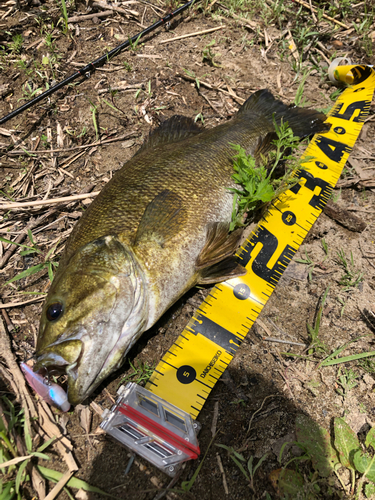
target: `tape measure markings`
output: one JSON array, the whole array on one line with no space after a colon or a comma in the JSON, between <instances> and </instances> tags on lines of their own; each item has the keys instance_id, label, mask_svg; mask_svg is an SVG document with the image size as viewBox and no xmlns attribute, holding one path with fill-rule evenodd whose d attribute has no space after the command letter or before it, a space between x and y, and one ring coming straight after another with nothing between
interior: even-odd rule
<instances>
[{"instance_id":1,"label":"tape measure markings","mask_svg":"<svg viewBox=\"0 0 375 500\"><path fill-rule=\"evenodd\" d=\"M370 108L375 85L375 74L369 67L349 67L359 82L343 93L333 107L326 121L333 125L328 133L314 135L303 156L302 163L304 169L294 173L301 181L279 197L271 205L255 230L237 253L238 262L246 267L248 272L244 277L233 279L215 286L197 310L182 333L160 361L147 386L150 391L189 413L196 418L215 384L227 367L273 291L280 278L327 202L355 143ZM355 87L367 79L368 86Z\"/></svg>"}]
</instances>

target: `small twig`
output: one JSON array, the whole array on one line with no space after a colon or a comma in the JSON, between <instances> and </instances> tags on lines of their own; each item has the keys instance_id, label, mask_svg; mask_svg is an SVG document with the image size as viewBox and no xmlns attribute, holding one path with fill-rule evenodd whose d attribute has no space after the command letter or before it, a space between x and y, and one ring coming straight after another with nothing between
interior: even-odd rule
<instances>
[{"instance_id":1,"label":"small twig","mask_svg":"<svg viewBox=\"0 0 375 500\"><path fill-rule=\"evenodd\" d=\"M317 23L318 21L315 15L314 10L312 4L312 0L309 0L309 4L312 16L314 23L318 24Z\"/></svg>"},{"instance_id":2,"label":"small twig","mask_svg":"<svg viewBox=\"0 0 375 500\"><path fill-rule=\"evenodd\" d=\"M9 204L0 205L0 210L8 210L29 207L33 207L38 206L55 204L62 203L68 203L72 201L82 200L85 199L95 197L99 194L99 191L95 191L95 192L83 194L69 196L69 197L50 199L42 200L31 202L9 203Z\"/></svg>"},{"instance_id":3,"label":"small twig","mask_svg":"<svg viewBox=\"0 0 375 500\"><path fill-rule=\"evenodd\" d=\"M281 395L275 394L271 395L270 395L264 398L259 409L254 412L251 417L248 428L247 433L248 434L249 434L253 420L256 414L258 414L262 409L266 400L273 397L281 397Z\"/></svg>"},{"instance_id":4,"label":"small twig","mask_svg":"<svg viewBox=\"0 0 375 500\"><path fill-rule=\"evenodd\" d=\"M208 98L206 95L201 92L200 93L200 94L207 102L213 110L217 113L222 116L222 114L213 104Z\"/></svg>"},{"instance_id":5,"label":"small twig","mask_svg":"<svg viewBox=\"0 0 375 500\"><path fill-rule=\"evenodd\" d=\"M216 31L225 27L224 25L218 27L192 33L187 34L172 38L161 41L160 44L164 44L169 42L173 42L174 41L204 34L209 33Z\"/></svg>"},{"instance_id":6,"label":"small twig","mask_svg":"<svg viewBox=\"0 0 375 500\"><path fill-rule=\"evenodd\" d=\"M127 475L128 474L135 459L135 454L133 453L130 458L127 465L125 470L123 474L123 475Z\"/></svg>"},{"instance_id":7,"label":"small twig","mask_svg":"<svg viewBox=\"0 0 375 500\"><path fill-rule=\"evenodd\" d=\"M115 10L110 10L99 13L96 13L79 16L74 16L70 18L68 18L68 23L73 23L80 22L85 20L89 20L95 18L107 17L113 15L114 11Z\"/></svg>"},{"instance_id":8,"label":"small twig","mask_svg":"<svg viewBox=\"0 0 375 500\"><path fill-rule=\"evenodd\" d=\"M295 399L295 398L290 386L289 381L286 375L280 370L278 370L278 372L284 381L289 391L291 398L291 399ZM285 371L286 373L288 369L288 366Z\"/></svg>"},{"instance_id":9,"label":"small twig","mask_svg":"<svg viewBox=\"0 0 375 500\"><path fill-rule=\"evenodd\" d=\"M44 296L32 299L22 302L14 302L4 303L0 303L0 309L7 309L16 307L41 301L44 300L45 295L42 295ZM14 325L13 328L14 330Z\"/></svg>"},{"instance_id":10,"label":"small twig","mask_svg":"<svg viewBox=\"0 0 375 500\"><path fill-rule=\"evenodd\" d=\"M121 8L114 5L103 4L99 2L93 2L92 6L103 10L108 9L115 11L124 15L128 18L130 18L130 15L136 17L140 16L138 15L140 14L136 11Z\"/></svg>"},{"instance_id":11,"label":"small twig","mask_svg":"<svg viewBox=\"0 0 375 500\"><path fill-rule=\"evenodd\" d=\"M266 332L268 336L271 336L272 334L268 327L264 324L265 323L258 318L256 320L256 324L259 326Z\"/></svg>"},{"instance_id":12,"label":"small twig","mask_svg":"<svg viewBox=\"0 0 375 500\"><path fill-rule=\"evenodd\" d=\"M216 453L217 460L220 472L222 476L223 485L224 489L226 495L229 495L229 491L227 483L225 471L222 464L221 458L219 454L220 453Z\"/></svg>"},{"instance_id":13,"label":"small twig","mask_svg":"<svg viewBox=\"0 0 375 500\"><path fill-rule=\"evenodd\" d=\"M123 86L110 87L105 89L102 89L98 90L98 95L114 91L132 91L136 90L143 89L145 88L143 83L139 83L141 84L134 84Z\"/></svg>"},{"instance_id":14,"label":"small twig","mask_svg":"<svg viewBox=\"0 0 375 500\"><path fill-rule=\"evenodd\" d=\"M66 163L62 165L59 169L67 168L69 166L83 155L87 153L84 150L76 155ZM64 172L66 174L71 175L73 175L68 172Z\"/></svg>"},{"instance_id":15,"label":"small twig","mask_svg":"<svg viewBox=\"0 0 375 500\"><path fill-rule=\"evenodd\" d=\"M144 58L157 59L162 59L162 56L160 55L144 54L136 54L136 57Z\"/></svg>"},{"instance_id":16,"label":"small twig","mask_svg":"<svg viewBox=\"0 0 375 500\"><path fill-rule=\"evenodd\" d=\"M5 322L7 326L8 332L13 332L11 331L15 330L15 327L10 319L8 314L6 310L5 309L7 308L6 304L5 306L1 297L0 299L0 305L1 313Z\"/></svg>"},{"instance_id":17,"label":"small twig","mask_svg":"<svg viewBox=\"0 0 375 500\"><path fill-rule=\"evenodd\" d=\"M45 498L44 500L54 500L65 486L71 478L75 471L71 470L67 470L63 475L54 487L50 492Z\"/></svg>"},{"instance_id":18,"label":"small twig","mask_svg":"<svg viewBox=\"0 0 375 500\"><path fill-rule=\"evenodd\" d=\"M294 345L301 346L305 348L306 348L306 345L304 344L291 341L278 339L277 338L267 337L263 337L264 342L265 341L281 343Z\"/></svg>"},{"instance_id":19,"label":"small twig","mask_svg":"<svg viewBox=\"0 0 375 500\"><path fill-rule=\"evenodd\" d=\"M212 422L211 429L212 436L215 436L216 432L217 423L219 410L219 401L216 401L215 404L214 409Z\"/></svg>"},{"instance_id":20,"label":"small twig","mask_svg":"<svg viewBox=\"0 0 375 500\"><path fill-rule=\"evenodd\" d=\"M324 52L316 47L315 47L311 50L313 50L321 55L327 63L329 66L331 63L331 62L324 53Z\"/></svg>"},{"instance_id":21,"label":"small twig","mask_svg":"<svg viewBox=\"0 0 375 500\"><path fill-rule=\"evenodd\" d=\"M211 90L215 90L220 92L228 96L229 96L240 104L244 104L245 100L237 96L233 91L233 93L227 92L229 91L224 90L217 86L214 86L205 81L199 80L199 84ZM196 82L196 78L194 78L188 75L180 73L176 73L176 76L180 76L182 78L191 82Z\"/></svg>"},{"instance_id":22,"label":"small twig","mask_svg":"<svg viewBox=\"0 0 375 500\"><path fill-rule=\"evenodd\" d=\"M135 132L131 132L121 136L109 139L104 140L96 141L92 143L74 147L61 149L47 150L29 151L25 150L19 151L11 151L6 154L10 156L17 155L23 155L28 154L32 155L50 153L62 153L91 147L98 146L125 139L135 135ZM139 86L136 87L139 88Z\"/></svg>"},{"instance_id":23,"label":"small twig","mask_svg":"<svg viewBox=\"0 0 375 500\"><path fill-rule=\"evenodd\" d=\"M348 26L341 22L323 13L322 17L330 21L335 23L340 26L348 30L349 28ZM318 11L319 10L314 7L309 5L309 4L302 0L293 0L297 3L312 11L313 12L317 13Z\"/></svg>"}]
</instances>

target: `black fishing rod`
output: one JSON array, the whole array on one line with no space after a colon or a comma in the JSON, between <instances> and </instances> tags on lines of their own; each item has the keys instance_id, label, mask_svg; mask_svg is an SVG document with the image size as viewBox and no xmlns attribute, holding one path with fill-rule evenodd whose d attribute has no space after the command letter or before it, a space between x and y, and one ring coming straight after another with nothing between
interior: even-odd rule
<instances>
[{"instance_id":1,"label":"black fishing rod","mask_svg":"<svg viewBox=\"0 0 375 500\"><path fill-rule=\"evenodd\" d=\"M108 52L67 78L49 89L35 98L16 109L4 117L0 119L0 125L21 113L70 83L81 76L89 76L90 72L91 72L107 63L112 58L118 55L123 50L154 30L169 21L175 16L181 13L193 4L197 0L190 0L190 1L166 16L136 35L135 35L117 47Z\"/></svg>"}]
</instances>

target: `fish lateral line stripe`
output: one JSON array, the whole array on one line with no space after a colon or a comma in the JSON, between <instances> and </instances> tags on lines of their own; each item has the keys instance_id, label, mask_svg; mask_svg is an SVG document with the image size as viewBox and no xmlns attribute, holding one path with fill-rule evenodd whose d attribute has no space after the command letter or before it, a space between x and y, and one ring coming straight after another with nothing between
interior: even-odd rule
<instances>
[{"instance_id":1,"label":"fish lateral line stripe","mask_svg":"<svg viewBox=\"0 0 375 500\"><path fill-rule=\"evenodd\" d=\"M375 86L375 72L368 67L361 83L346 89L337 100L327 118L327 122L331 124L331 129L323 134L316 134L310 142L301 158L302 169L293 174L300 179L297 184L274 200L254 230L235 254L237 262L247 268L247 275L241 278L235 278L213 288L189 322L185 330L193 344L189 347L188 356L184 353L184 345L179 352L183 360L182 366L188 364L197 371L193 383L198 382L205 387L202 391L208 397L213 387L204 383L200 376L200 370L206 357L207 367L212 359L212 345L204 343L200 336L212 341L223 353L205 377L214 383L215 376L211 374L220 372L219 367L225 370L240 344L244 339L255 322L287 266L299 248L328 201L357 139L370 108ZM162 365L161 371L167 370L167 383L154 392L168 401L168 384L172 384L174 388L173 393L169 401L175 405L173 398L179 398L176 404L196 418L200 411L190 404L196 396L187 390L185 400L181 393L184 388L174 375L168 370L166 365ZM233 297L235 286L241 283L250 288L250 311L238 308L237 313L245 318L239 321L233 333L224 326L229 327L225 315L232 316L238 299ZM287 211L292 212L296 218L294 225L286 225L282 218ZM245 331L245 335L239 332L240 325ZM200 353L197 361L193 352ZM228 295L229 290L233 295L231 300ZM272 250L268 247L272 242ZM197 411L195 415L190 409ZM228 287L223 294L223 288Z\"/></svg>"}]
</instances>

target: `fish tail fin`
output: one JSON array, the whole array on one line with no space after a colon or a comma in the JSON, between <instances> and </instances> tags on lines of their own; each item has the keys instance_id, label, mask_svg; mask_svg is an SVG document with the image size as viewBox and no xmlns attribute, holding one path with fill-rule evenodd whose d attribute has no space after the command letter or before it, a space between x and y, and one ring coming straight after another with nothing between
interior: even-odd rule
<instances>
[{"instance_id":1,"label":"fish tail fin","mask_svg":"<svg viewBox=\"0 0 375 500\"><path fill-rule=\"evenodd\" d=\"M329 130L331 124L325 123L326 117L323 113L314 110L293 106L289 106L276 99L266 88L258 91L251 95L241 107L238 113L241 114L248 113L252 116L257 115L263 119L267 120L270 124L270 131L274 129L273 120L279 126L281 122L288 122L289 127L293 130L294 135L302 138L317 133Z\"/></svg>"}]
</instances>

